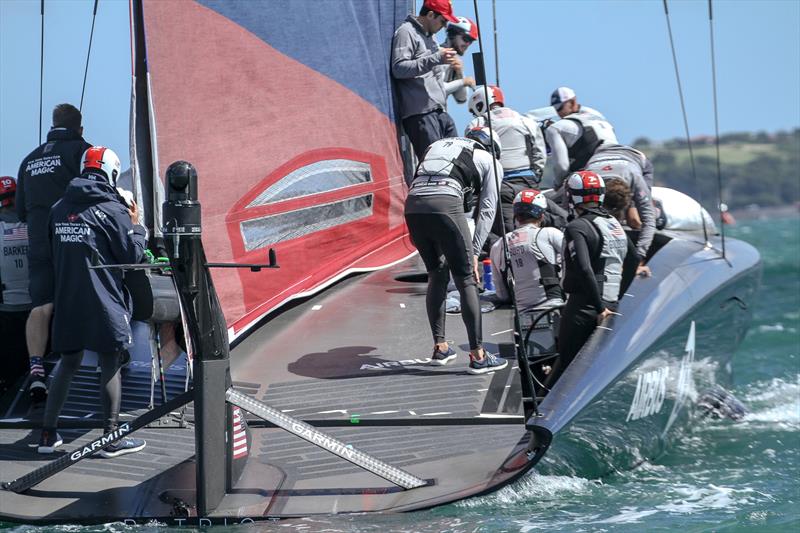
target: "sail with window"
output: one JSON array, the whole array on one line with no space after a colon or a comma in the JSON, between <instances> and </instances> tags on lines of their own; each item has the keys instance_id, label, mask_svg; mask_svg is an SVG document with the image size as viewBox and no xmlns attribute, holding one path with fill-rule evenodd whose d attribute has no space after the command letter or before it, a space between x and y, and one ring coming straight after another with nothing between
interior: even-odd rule
<instances>
[{"instance_id":1,"label":"sail with window","mask_svg":"<svg viewBox=\"0 0 800 533\"><path fill-rule=\"evenodd\" d=\"M134 168L151 229L158 230L165 168L178 159L188 160L198 169L204 228L203 238L211 262L263 262L269 248L276 249L282 268L268 277L245 270L224 270L213 273L232 340L286 300L311 293L350 273L389 265L413 253L403 223L404 179L389 71L392 32L408 13L409 1L370 2L308 1L240 2L208 0L172 2L146 1L134 12L136 37L133 142Z\"/></svg>"}]
</instances>

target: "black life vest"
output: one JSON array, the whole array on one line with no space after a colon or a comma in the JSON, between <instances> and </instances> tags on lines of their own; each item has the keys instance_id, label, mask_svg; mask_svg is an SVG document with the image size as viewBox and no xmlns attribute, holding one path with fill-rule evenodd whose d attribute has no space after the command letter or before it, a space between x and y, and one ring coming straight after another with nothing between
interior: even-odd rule
<instances>
[{"instance_id":1,"label":"black life vest","mask_svg":"<svg viewBox=\"0 0 800 533\"><path fill-rule=\"evenodd\" d=\"M426 151L415 173L415 181L421 177L436 178L447 178L455 180L460 184L464 200L465 211L469 211L474 207L475 199L480 195L482 183L481 176L473 160L474 149L485 149L481 144L470 139L457 137L442 139L431 144Z\"/></svg>"}]
</instances>

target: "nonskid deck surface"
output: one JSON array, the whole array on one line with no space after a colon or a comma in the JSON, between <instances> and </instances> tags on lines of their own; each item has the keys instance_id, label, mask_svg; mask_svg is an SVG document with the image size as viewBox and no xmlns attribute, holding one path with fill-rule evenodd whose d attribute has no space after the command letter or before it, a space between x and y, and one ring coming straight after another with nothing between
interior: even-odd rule
<instances>
[{"instance_id":1,"label":"nonskid deck surface","mask_svg":"<svg viewBox=\"0 0 800 533\"><path fill-rule=\"evenodd\" d=\"M460 315L447 316L447 335L459 353L455 362L441 368L428 365L432 342L424 309L425 283L398 282L395 278L420 266L416 263L405 263L384 271L351 278L281 314L238 344L231 353L231 372L235 388L295 418L317 423L318 430L432 483L427 487L406 491L278 428L268 427L248 414L252 436L243 473L213 516L300 516L308 514L420 508L468 496L504 482L525 466L518 458L526 440L516 359L503 371L477 376L466 373L468 344ZM181 516L175 505L191 510L194 504L193 416L191 403L185 414L186 428L179 428L177 412L164 426L136 432L149 443L145 451L116 459L88 459L52 477L23 496L0 491L0 515L24 521L40 520L93 521L101 512L108 518ZM3 482L21 475L44 463L35 451L21 445L27 431L0 429L0 470ZM97 377L86 367L77 379L64 414L79 417L98 410ZM509 351L512 317L507 308L484 314L484 344L490 352ZM131 369L126 375L123 410L132 415L143 411L149 399L149 369ZM84 430L64 430L65 450L72 450L100 432ZM169 372L169 397L183 391L183 369Z\"/></svg>"},{"instance_id":2,"label":"nonskid deck surface","mask_svg":"<svg viewBox=\"0 0 800 533\"><path fill-rule=\"evenodd\" d=\"M44 520L59 521L93 521L94 516L119 517L138 516L144 503L142 484L147 484L194 457L194 432L187 423L193 416L190 404L186 410L164 418L159 425L138 431L135 437L147 440L147 446L142 452L119 457L112 460L97 457L84 460L45 481L23 495L0 490L0 520L9 519L24 522ZM66 454L82 448L103 433L98 429L69 427L102 420L99 393L99 373L94 365L84 365L78 371L73 381L67 401L61 415L59 433L65 443L52 454L44 455L37 452L39 429L0 429L0 480L9 481L20 477ZM130 420L147 411L150 400L150 365L134 364L123 372L121 421ZM16 391L16 401L9 402L2 421L10 425L25 420L27 425L39 428L44 406L31 407L27 404L24 391ZM177 365L166 374L167 395L171 398L184 391L185 369ZM160 388L156 387L155 405L160 405ZM179 429L182 417L187 429ZM169 513L169 506L163 505L161 511Z\"/></svg>"}]
</instances>

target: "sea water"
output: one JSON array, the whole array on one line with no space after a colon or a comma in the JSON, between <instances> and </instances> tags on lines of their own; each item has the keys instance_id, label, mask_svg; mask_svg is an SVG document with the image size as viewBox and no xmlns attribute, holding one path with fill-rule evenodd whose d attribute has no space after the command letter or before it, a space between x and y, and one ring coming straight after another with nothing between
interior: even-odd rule
<instances>
[{"instance_id":1,"label":"sea water","mask_svg":"<svg viewBox=\"0 0 800 533\"><path fill-rule=\"evenodd\" d=\"M519 532L544 531L565 532L644 531L719 532L752 531L757 532L800 531L800 218L747 221L728 229L728 235L752 243L761 253L764 269L763 284L755 305L752 327L734 358L733 392L751 411L741 423L706 419L696 422L664 455L633 470L618 472L600 479L588 479L555 473L544 475L535 472L491 495L470 499L427 511L402 514L322 517L248 526L205 528L211 530L310 532ZM97 527L50 527L45 530L84 533L99 531L150 532L158 528L145 526L129 527L111 524ZM17 526L15 531L28 531L35 528Z\"/></svg>"}]
</instances>

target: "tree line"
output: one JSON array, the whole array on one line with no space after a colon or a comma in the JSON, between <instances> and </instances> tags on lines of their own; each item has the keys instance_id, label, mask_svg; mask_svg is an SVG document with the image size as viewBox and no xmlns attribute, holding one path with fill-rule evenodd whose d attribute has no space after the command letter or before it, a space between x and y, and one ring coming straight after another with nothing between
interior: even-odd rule
<instances>
[{"instance_id":1,"label":"tree line","mask_svg":"<svg viewBox=\"0 0 800 533\"><path fill-rule=\"evenodd\" d=\"M720 168L722 180L722 200L732 209L740 209L754 204L763 207L797 204L800 200L800 128L787 132L730 133L720 136ZM699 200L708 208L716 205L718 193L716 142L713 136L703 136L692 139L691 145L694 156L694 172L689 154L689 144L686 139L674 139L659 143L655 143L646 138L636 139L633 144L650 157L655 169L655 184L679 190Z\"/></svg>"}]
</instances>

